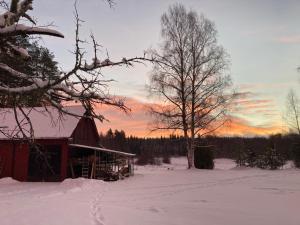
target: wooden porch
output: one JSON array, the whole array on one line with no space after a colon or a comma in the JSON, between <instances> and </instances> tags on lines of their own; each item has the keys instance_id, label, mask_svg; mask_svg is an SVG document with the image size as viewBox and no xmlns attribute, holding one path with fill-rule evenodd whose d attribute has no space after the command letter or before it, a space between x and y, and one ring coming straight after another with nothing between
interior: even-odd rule
<instances>
[{"instance_id":1,"label":"wooden porch","mask_svg":"<svg viewBox=\"0 0 300 225\"><path fill-rule=\"evenodd\" d=\"M125 178L134 175L134 158L135 154L128 153L97 147L95 147L77 144L69 144L70 150L69 155L69 159L70 177L74 178L79 177L94 179L99 179L107 181L112 181Z\"/></svg>"}]
</instances>

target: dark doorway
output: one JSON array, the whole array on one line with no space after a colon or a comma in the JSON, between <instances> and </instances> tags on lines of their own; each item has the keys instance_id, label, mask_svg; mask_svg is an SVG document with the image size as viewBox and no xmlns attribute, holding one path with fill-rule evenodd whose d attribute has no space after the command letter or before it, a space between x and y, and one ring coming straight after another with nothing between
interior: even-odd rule
<instances>
[{"instance_id":1,"label":"dark doorway","mask_svg":"<svg viewBox=\"0 0 300 225\"><path fill-rule=\"evenodd\" d=\"M29 162L28 173L28 180L31 181L59 181L61 178L61 146L59 145L44 145L42 146L34 146L30 148Z\"/></svg>"}]
</instances>

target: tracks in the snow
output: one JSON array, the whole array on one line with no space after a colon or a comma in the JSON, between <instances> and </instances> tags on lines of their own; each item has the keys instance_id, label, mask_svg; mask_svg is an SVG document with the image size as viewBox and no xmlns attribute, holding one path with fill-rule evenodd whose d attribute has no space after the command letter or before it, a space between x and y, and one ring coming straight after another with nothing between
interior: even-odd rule
<instances>
[{"instance_id":1,"label":"tracks in the snow","mask_svg":"<svg viewBox=\"0 0 300 225\"><path fill-rule=\"evenodd\" d=\"M91 201L91 207L90 212L92 219L92 223L95 225L105 225L105 219L102 213L102 207L101 209L102 202L103 201L101 201L107 190L107 185L105 185L104 190L103 189L100 193L96 193L96 197Z\"/></svg>"},{"instance_id":2,"label":"tracks in the snow","mask_svg":"<svg viewBox=\"0 0 300 225\"><path fill-rule=\"evenodd\" d=\"M250 179L254 179L261 178L261 179L274 177L278 177L285 176L282 174L276 174L264 173L262 174L257 174L242 176L227 178L214 181L203 182L182 183L172 184L160 185L156 185L148 187L146 186L130 188L126 188L126 191L133 192L132 198L128 199L122 199L123 202L129 201L132 202L148 199L159 199L165 197L170 197L177 194L191 191L199 189L203 189L210 188L218 186L224 186L242 182ZM127 192L127 196L131 196L131 194ZM119 202L118 200L113 202ZM139 197L139 192L141 194ZM112 203L112 201L109 202Z\"/></svg>"}]
</instances>

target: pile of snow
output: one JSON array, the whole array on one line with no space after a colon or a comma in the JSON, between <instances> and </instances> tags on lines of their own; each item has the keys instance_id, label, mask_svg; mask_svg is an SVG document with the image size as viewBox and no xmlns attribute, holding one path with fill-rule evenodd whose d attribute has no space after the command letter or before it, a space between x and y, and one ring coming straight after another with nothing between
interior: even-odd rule
<instances>
[{"instance_id":1,"label":"pile of snow","mask_svg":"<svg viewBox=\"0 0 300 225\"><path fill-rule=\"evenodd\" d=\"M0 186L3 185L8 185L15 184L19 183L19 182L9 177L4 178L0 179Z\"/></svg>"},{"instance_id":2,"label":"pile of snow","mask_svg":"<svg viewBox=\"0 0 300 225\"><path fill-rule=\"evenodd\" d=\"M285 165L284 164L283 169L295 169L295 166L293 161L287 161Z\"/></svg>"},{"instance_id":3,"label":"pile of snow","mask_svg":"<svg viewBox=\"0 0 300 225\"><path fill-rule=\"evenodd\" d=\"M224 170L228 170L236 168L237 165L236 164L233 160L229 159L226 159L222 158L220 159L216 159L214 160L215 168L213 169Z\"/></svg>"},{"instance_id":4,"label":"pile of snow","mask_svg":"<svg viewBox=\"0 0 300 225\"><path fill-rule=\"evenodd\" d=\"M231 169L235 167L233 160L219 159L215 161L216 170L186 170L186 158L182 158L173 158L170 165L137 167L134 177L116 182L104 182L96 180L78 179L68 179L61 183L35 183L17 182L8 178L0 179L0 211L1 225L38 225L42 224L53 225L71 224L76 225L121 225L125 224L136 225L151 225L156 224L171 225L180 225L184 224L193 225L251 225L255 224L272 225L299 225L300 217L299 210L300 188L300 170L291 168L274 171L255 169Z\"/></svg>"},{"instance_id":5,"label":"pile of snow","mask_svg":"<svg viewBox=\"0 0 300 225\"><path fill-rule=\"evenodd\" d=\"M78 178L76 179L67 179L63 181L60 185L60 189L65 192L77 192L79 191L92 189L98 186L101 187L99 186L105 185L104 181L95 180L93 179Z\"/></svg>"}]
</instances>

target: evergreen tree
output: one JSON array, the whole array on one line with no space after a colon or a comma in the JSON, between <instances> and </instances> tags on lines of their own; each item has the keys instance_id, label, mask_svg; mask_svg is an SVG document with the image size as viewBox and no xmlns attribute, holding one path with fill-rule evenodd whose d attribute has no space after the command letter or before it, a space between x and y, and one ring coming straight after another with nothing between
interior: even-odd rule
<instances>
[{"instance_id":1,"label":"evergreen tree","mask_svg":"<svg viewBox=\"0 0 300 225\"><path fill-rule=\"evenodd\" d=\"M260 156L258 158L256 162L256 166L263 169L269 169L273 170L277 169L281 167L285 164L285 161L283 157L279 153L276 149L275 147L270 147Z\"/></svg>"},{"instance_id":2,"label":"evergreen tree","mask_svg":"<svg viewBox=\"0 0 300 225\"><path fill-rule=\"evenodd\" d=\"M125 133L122 129L121 131L115 130L114 137L115 149L117 150L124 151L128 151L128 147Z\"/></svg>"},{"instance_id":3,"label":"evergreen tree","mask_svg":"<svg viewBox=\"0 0 300 225\"><path fill-rule=\"evenodd\" d=\"M294 165L298 168L300 168L300 143L298 140L298 142L294 144L293 149L293 157Z\"/></svg>"},{"instance_id":4,"label":"evergreen tree","mask_svg":"<svg viewBox=\"0 0 300 225\"><path fill-rule=\"evenodd\" d=\"M47 48L40 46L36 40L34 41L29 40L27 37L16 37L12 42L16 45L20 46L28 51L30 58L25 60L21 57L16 57L13 55L0 55L0 61L4 63L13 68L15 68L20 72L28 74L31 74L32 78L36 78L37 77L45 79L53 79L57 78L58 70L57 63L54 59L54 55ZM40 91L36 91L31 95L19 95L16 99L16 95L12 93L9 95L0 92L0 107L12 107L15 105L31 107L40 106L48 103L43 97L43 95ZM15 80L17 86L26 81L23 80ZM13 79L10 75L4 78L7 79Z\"/></svg>"}]
</instances>

